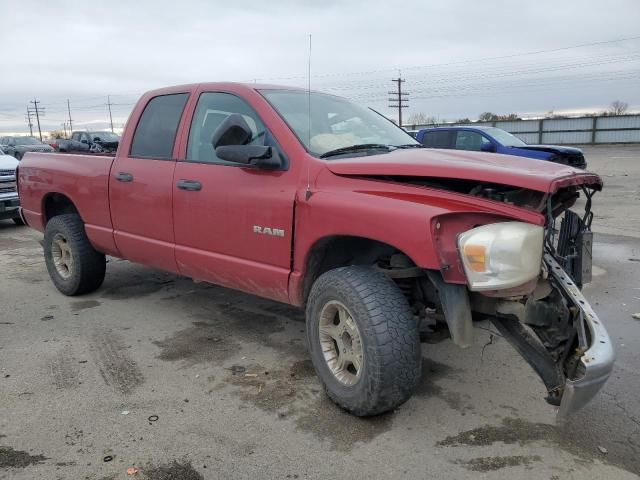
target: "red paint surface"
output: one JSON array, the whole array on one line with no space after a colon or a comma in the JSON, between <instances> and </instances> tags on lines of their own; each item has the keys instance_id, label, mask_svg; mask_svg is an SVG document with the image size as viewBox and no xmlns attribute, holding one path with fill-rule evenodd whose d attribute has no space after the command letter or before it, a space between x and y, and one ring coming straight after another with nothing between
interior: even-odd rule
<instances>
[{"instance_id":1,"label":"red paint surface","mask_svg":"<svg viewBox=\"0 0 640 480\"><path fill-rule=\"evenodd\" d=\"M479 224L509 219L541 224L545 222L541 214L501 203L434 189L361 178L369 175L418 176L468 179L524 187L549 193L564 185L587 183L602 185L598 176L560 165L507 156L448 150L399 150L385 155L325 161L310 156L278 115L256 90L265 86L221 83L172 87L144 94L134 109L126 126L116 157L57 154L27 154L19 166L20 197L29 225L42 231L45 225L42 205L50 193L64 194L74 203L84 221L89 238L97 249L112 255L285 302L302 304L301 287L309 252L323 238L342 235L357 236L385 242L401 250L422 268L440 269L448 282L465 283L455 248L456 234ZM208 91L232 93L243 98L255 109L290 161L288 170L276 172L233 166L184 162L189 128L199 93ZM190 96L181 120L171 160L128 158L133 131L148 101L158 94L189 92ZM255 225L285 230L284 237L258 235L252 230ZM200 181L201 191L183 191L175 186L178 179ZM120 171L133 174L134 180L125 184L114 179ZM307 183L312 196L306 199Z\"/></svg>"}]
</instances>

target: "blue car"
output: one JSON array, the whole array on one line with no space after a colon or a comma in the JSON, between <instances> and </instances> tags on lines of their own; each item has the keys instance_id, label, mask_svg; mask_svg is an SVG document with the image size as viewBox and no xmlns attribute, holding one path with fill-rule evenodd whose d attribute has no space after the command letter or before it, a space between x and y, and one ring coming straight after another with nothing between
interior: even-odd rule
<instances>
[{"instance_id":1,"label":"blue car","mask_svg":"<svg viewBox=\"0 0 640 480\"><path fill-rule=\"evenodd\" d=\"M415 135L416 139L425 146L430 148L451 149L489 152L519 156L558 163L586 170L587 165L583 153L580 149L571 147L547 145L528 145L515 136L501 129L494 127L475 127L457 126L455 127L438 127L419 130Z\"/></svg>"}]
</instances>

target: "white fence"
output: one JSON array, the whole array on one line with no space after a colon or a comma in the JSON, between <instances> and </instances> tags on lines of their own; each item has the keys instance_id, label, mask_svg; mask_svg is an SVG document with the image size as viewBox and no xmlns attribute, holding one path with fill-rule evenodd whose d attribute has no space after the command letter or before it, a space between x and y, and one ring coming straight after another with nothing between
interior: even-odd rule
<instances>
[{"instance_id":1,"label":"white fence","mask_svg":"<svg viewBox=\"0 0 640 480\"><path fill-rule=\"evenodd\" d=\"M602 144L625 143L640 143L640 115L623 115L619 116L601 116L570 118L558 118L527 120L480 122L465 123L465 125L480 126L494 126L510 132L529 144ZM433 127L437 125L404 125L405 129L414 130ZM454 123L444 123L437 126L446 126L463 125Z\"/></svg>"}]
</instances>

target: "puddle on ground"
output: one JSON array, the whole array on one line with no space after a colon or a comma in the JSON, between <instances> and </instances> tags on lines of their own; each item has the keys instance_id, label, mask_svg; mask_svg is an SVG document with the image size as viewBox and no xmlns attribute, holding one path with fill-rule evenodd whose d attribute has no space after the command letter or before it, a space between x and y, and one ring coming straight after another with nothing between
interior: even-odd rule
<instances>
[{"instance_id":1,"label":"puddle on ground","mask_svg":"<svg viewBox=\"0 0 640 480\"><path fill-rule=\"evenodd\" d=\"M567 436L563 430L562 425L555 425L531 422L517 418L504 418L501 425L486 425L452 435L436 443L437 447L483 447L492 445L497 442L501 442L505 444L517 444L522 447L533 442L542 441L560 448L585 462L590 463L596 458L604 463L622 468L630 472L635 471L636 458L624 459L616 459L612 457L605 457L597 451L576 443L579 439Z\"/></svg>"},{"instance_id":2,"label":"puddle on ground","mask_svg":"<svg viewBox=\"0 0 640 480\"><path fill-rule=\"evenodd\" d=\"M42 455L32 455L24 451L15 450L11 447L5 446L0 446L0 468L25 468L28 466L41 463L48 458Z\"/></svg>"},{"instance_id":3,"label":"puddle on ground","mask_svg":"<svg viewBox=\"0 0 640 480\"><path fill-rule=\"evenodd\" d=\"M178 461L174 460L171 462L166 464L154 466L155 465L149 465L141 469L141 472L144 478L148 480L204 480L204 476L194 469L190 461Z\"/></svg>"},{"instance_id":4,"label":"puddle on ground","mask_svg":"<svg viewBox=\"0 0 640 480\"><path fill-rule=\"evenodd\" d=\"M142 297L155 293L161 290L166 286L173 283L176 280L167 275L150 281L147 276L136 280L135 278L125 283L120 282L116 285L103 292L102 297L105 298L115 300L124 300Z\"/></svg>"},{"instance_id":5,"label":"puddle on ground","mask_svg":"<svg viewBox=\"0 0 640 480\"><path fill-rule=\"evenodd\" d=\"M419 384L414 395L421 398L432 397L436 397L444 401L450 408L459 412L464 416L468 410L473 412L474 408L470 401L471 399L469 395L447 390L435 383L438 380L444 378L451 378L459 373L459 370L433 360L423 357L422 376Z\"/></svg>"},{"instance_id":6,"label":"puddle on ground","mask_svg":"<svg viewBox=\"0 0 640 480\"><path fill-rule=\"evenodd\" d=\"M94 300L85 300L81 301L75 301L70 304L71 311L75 312L83 310L97 307L101 305L101 302Z\"/></svg>"},{"instance_id":7,"label":"puddle on ground","mask_svg":"<svg viewBox=\"0 0 640 480\"><path fill-rule=\"evenodd\" d=\"M200 322L195 322L193 327L178 331L161 341L156 341L152 343L161 349L160 353L157 358L166 361L184 361L188 366L208 362L220 363L238 353L240 346L228 332L220 333L225 330Z\"/></svg>"},{"instance_id":8,"label":"puddle on ground","mask_svg":"<svg viewBox=\"0 0 640 480\"><path fill-rule=\"evenodd\" d=\"M513 455L515 456L505 456L483 457L474 458L469 460L464 460L456 461L455 463L461 464L470 471L481 472L485 472L496 471L506 467L527 466L534 462L538 462L542 461L541 457L537 455L530 456Z\"/></svg>"}]
</instances>

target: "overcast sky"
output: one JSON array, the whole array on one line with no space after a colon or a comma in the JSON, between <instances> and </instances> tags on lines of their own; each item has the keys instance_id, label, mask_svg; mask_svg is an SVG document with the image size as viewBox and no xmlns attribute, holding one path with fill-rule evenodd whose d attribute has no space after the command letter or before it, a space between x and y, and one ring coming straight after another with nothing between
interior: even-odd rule
<instances>
[{"instance_id":1,"label":"overcast sky","mask_svg":"<svg viewBox=\"0 0 640 480\"><path fill-rule=\"evenodd\" d=\"M3 61L0 76L0 132L26 132L25 113L29 101L37 97L46 113L42 120L43 130L62 129L61 123L67 119L65 99L70 99L74 125L83 128L103 128L108 124L107 95L111 95L115 126L121 127L139 94L146 90L172 84L230 80L306 85L308 34L312 34L312 87L347 96L391 116L396 115L387 105L387 92L395 87L391 82L401 69L405 89L411 93L405 118L418 111L440 119L475 118L483 111L529 115L551 111L598 111L617 99L628 102L632 108L640 109L640 38L575 48L563 48L640 36L640 0L589 2L582 0L428 1L322 0L304 1L226 0L128 0L74 1L54 0L3 0L0 40Z\"/></svg>"}]
</instances>

